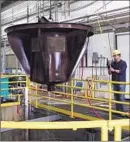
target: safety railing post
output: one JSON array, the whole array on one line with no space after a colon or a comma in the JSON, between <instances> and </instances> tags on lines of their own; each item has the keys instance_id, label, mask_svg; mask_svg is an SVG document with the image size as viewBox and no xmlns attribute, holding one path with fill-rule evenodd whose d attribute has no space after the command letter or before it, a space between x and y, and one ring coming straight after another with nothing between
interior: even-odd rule
<instances>
[{"instance_id":1,"label":"safety railing post","mask_svg":"<svg viewBox=\"0 0 130 142\"><path fill-rule=\"evenodd\" d=\"M36 84L36 100L35 105L37 109L38 106L38 84Z\"/></svg>"},{"instance_id":2,"label":"safety railing post","mask_svg":"<svg viewBox=\"0 0 130 142\"><path fill-rule=\"evenodd\" d=\"M27 75L26 77L26 82L25 93L25 97L24 95L25 99L25 120L28 120L28 117L29 113L28 115L29 111L28 99L29 93L29 79ZM27 142L28 140L28 134L29 136L28 128L25 132L25 138Z\"/></svg>"},{"instance_id":3,"label":"safety railing post","mask_svg":"<svg viewBox=\"0 0 130 142\"><path fill-rule=\"evenodd\" d=\"M92 84L91 82L92 86L92 98L96 97L95 96L95 91L93 91L95 88L95 83L92 77Z\"/></svg>"},{"instance_id":4,"label":"safety railing post","mask_svg":"<svg viewBox=\"0 0 130 142\"><path fill-rule=\"evenodd\" d=\"M121 126L115 126L114 135L114 141L121 141Z\"/></svg>"},{"instance_id":5,"label":"safety railing post","mask_svg":"<svg viewBox=\"0 0 130 142\"><path fill-rule=\"evenodd\" d=\"M18 95L18 102L20 105L20 95Z\"/></svg>"},{"instance_id":6,"label":"safety railing post","mask_svg":"<svg viewBox=\"0 0 130 142\"><path fill-rule=\"evenodd\" d=\"M101 141L108 141L108 128L109 127L105 126L101 128Z\"/></svg>"},{"instance_id":7,"label":"safety railing post","mask_svg":"<svg viewBox=\"0 0 130 142\"><path fill-rule=\"evenodd\" d=\"M29 95L29 103L31 106L31 95Z\"/></svg>"},{"instance_id":8,"label":"safety railing post","mask_svg":"<svg viewBox=\"0 0 130 142\"><path fill-rule=\"evenodd\" d=\"M111 93L112 89L111 82L108 83L109 87L108 91L109 93L109 120L112 120L112 98Z\"/></svg>"},{"instance_id":9,"label":"safety railing post","mask_svg":"<svg viewBox=\"0 0 130 142\"><path fill-rule=\"evenodd\" d=\"M28 85L29 81L27 75L26 78L26 82L25 93L25 97L24 95L25 99L25 119L28 120L28 87L29 83Z\"/></svg>"},{"instance_id":10,"label":"safety railing post","mask_svg":"<svg viewBox=\"0 0 130 142\"><path fill-rule=\"evenodd\" d=\"M28 77L28 90L31 94L32 92L32 87L31 89L30 79ZM29 99L30 109L31 111L31 96L32 95L28 94Z\"/></svg>"},{"instance_id":11,"label":"safety railing post","mask_svg":"<svg viewBox=\"0 0 130 142\"><path fill-rule=\"evenodd\" d=\"M73 107L74 103L74 97L73 90L73 86L74 82L73 84L73 79L71 79L71 118L73 118L74 105Z\"/></svg>"},{"instance_id":12,"label":"safety railing post","mask_svg":"<svg viewBox=\"0 0 130 142\"><path fill-rule=\"evenodd\" d=\"M88 80L84 81L84 87L86 88L85 93L85 98L87 98L88 90L88 85L87 81Z\"/></svg>"}]
</instances>

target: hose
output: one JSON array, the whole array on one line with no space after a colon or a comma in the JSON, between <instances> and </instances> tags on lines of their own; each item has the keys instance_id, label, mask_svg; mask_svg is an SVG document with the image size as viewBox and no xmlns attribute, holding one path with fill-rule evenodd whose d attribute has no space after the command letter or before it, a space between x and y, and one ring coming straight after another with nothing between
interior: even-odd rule
<instances>
[{"instance_id":1,"label":"hose","mask_svg":"<svg viewBox=\"0 0 130 142\"><path fill-rule=\"evenodd\" d=\"M94 108L90 108L92 113L93 113L100 119L105 119L103 118L102 118ZM90 106L92 106L91 102L92 101L88 98L87 99L87 100ZM92 80L93 78L93 62L92 64ZM93 89L89 87L91 87L90 83L89 85L89 80L88 83L89 90ZM88 95L88 93L87 94L87 98L88 96L89 98L89 95L93 95L91 94ZM91 92L90 91L90 93L91 93Z\"/></svg>"},{"instance_id":2,"label":"hose","mask_svg":"<svg viewBox=\"0 0 130 142\"><path fill-rule=\"evenodd\" d=\"M100 116L97 111L94 108L90 108L92 113L93 112L99 119L103 119L104 120L105 119ZM89 105L92 106L91 101L89 98L87 98ZM88 85L90 91L90 89L92 89L90 84ZM89 97L87 93L87 97ZM92 95L92 94L89 94ZM89 82L89 81L88 81ZM91 92L90 92L91 93Z\"/></svg>"},{"instance_id":3,"label":"hose","mask_svg":"<svg viewBox=\"0 0 130 142\"><path fill-rule=\"evenodd\" d=\"M94 108L89 108L93 114L94 113L96 115L96 117L98 117L99 119L105 119L100 116L98 113ZM83 75L84 75L84 68L83 68L83 65L84 65L84 57L82 57L82 59L81 59L81 67L82 67L81 79L83 79ZM91 101L89 98L87 98L87 101L88 101L89 105L92 106ZM88 85L89 86L89 91L91 88L90 88L90 85ZM92 71L92 75L93 75L93 71ZM87 97L88 97L88 93L87 93ZM92 67L93 68L93 67ZM93 70L93 69L92 69Z\"/></svg>"}]
</instances>

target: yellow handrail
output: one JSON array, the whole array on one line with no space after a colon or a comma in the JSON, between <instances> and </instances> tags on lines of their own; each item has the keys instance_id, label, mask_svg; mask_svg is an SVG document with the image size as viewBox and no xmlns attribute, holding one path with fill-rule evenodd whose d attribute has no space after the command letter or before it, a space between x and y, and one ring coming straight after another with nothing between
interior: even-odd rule
<instances>
[{"instance_id":1,"label":"yellow handrail","mask_svg":"<svg viewBox=\"0 0 130 142\"><path fill-rule=\"evenodd\" d=\"M90 121L79 121L73 122L71 121L70 123L66 122L46 122L48 123L40 122L8 122L2 121L1 124L2 128L8 128L29 129L71 129L75 130L81 128L101 128L101 140L104 141L108 141L108 131L112 129L114 129L114 137L116 141L121 141L121 131L124 126L129 127L129 123L128 119L114 120L112 120L112 114L115 113L127 115L129 115L129 112L122 112L118 111L113 108L113 104L117 103L120 104L129 105L129 103L127 102L123 102L112 100L112 94L114 93L118 95L123 94L130 95L130 93L129 92L125 92L113 91L112 88L112 84L116 83L117 84L121 84L130 85L130 83L128 82L118 82L99 80L95 80L93 79L88 81L91 81L91 86L92 88L87 87L87 80L77 79L72 79L70 85L62 84L55 85L61 87L70 88L70 91L66 92L60 92L56 90L51 93L53 94L49 97L46 89L39 89L38 84L35 84L35 85L31 87L30 81L28 77L26 75L26 81L14 81L8 83L17 83L21 82L26 84L26 86L24 87L9 88L9 90L23 89L28 88L29 91L33 91L33 93L28 91L29 95L29 103L37 108L42 108L54 111L68 115L72 118L76 117L88 120L92 120L92 122ZM87 114L85 114L82 112L77 112L74 109L75 106L103 111L109 114L108 116L109 116L108 120L100 120L100 118L97 118ZM46 103L43 103L42 100L47 100L48 98L51 100L55 100L55 102L62 102L70 106L70 109L68 110L64 108L59 108L55 105L56 106L50 106ZM2 103L3 107L14 105L20 105L20 97L24 95L23 94L19 95L20 94L12 94L8 96L16 96L18 97L18 101L10 104L3 104ZM96 89L95 87L96 83L104 83L108 85L108 90L102 89ZM94 94L96 92L102 92L107 93L108 97L109 98L96 98ZM73 81L80 81L84 82L85 86L83 87L78 87L74 86L75 82ZM84 92L84 95L80 96L78 96L74 93L74 89L78 89ZM89 90L90 91L92 95L88 95L83 91L87 91ZM87 100L93 101L91 105L87 103ZM95 101L99 102L100 101L101 102L98 106L95 102ZM57 94L61 94L59 99ZM21 76L19 75L13 76L16 77ZM7 90L5 89L0 89L3 90ZM107 105L108 106L103 106L103 105ZM44 94L42 92L43 90ZM77 99L74 98L77 97ZM68 97L63 97L66 96ZM101 106L99 105L102 104Z\"/></svg>"},{"instance_id":2,"label":"yellow handrail","mask_svg":"<svg viewBox=\"0 0 130 142\"><path fill-rule=\"evenodd\" d=\"M74 130L86 128L101 128L101 141L108 141L108 130L111 129L109 128L114 129L114 141L121 141L121 131L123 126L129 126L129 119L123 119L121 120L113 120L105 121L107 120L97 121L99 120L93 121L73 121L67 122L69 121L57 122L19 122L5 121L1 121L1 128L7 128L24 129L72 129Z\"/></svg>"},{"instance_id":3,"label":"yellow handrail","mask_svg":"<svg viewBox=\"0 0 130 142\"><path fill-rule=\"evenodd\" d=\"M11 97L15 97L18 99L14 102L10 102L4 103L1 104L1 107L8 107L13 106L20 105L20 103L21 99L20 98L25 95L23 94L11 94L13 93L9 91L14 90L22 90L20 89L24 90L26 86L23 87L19 86L14 86L14 88L9 87L11 88L7 87L9 88L3 88L5 89L1 88L0 90L1 90L0 96L3 97L4 97L6 96L2 94L3 92L1 91L5 91L8 90L9 92L8 96L7 94L6 97L11 98ZM1 84L8 84L6 83L11 84L12 84L12 85L16 83L16 84L19 83L25 83L25 86L27 81L26 80L24 81L7 81L9 82L1 81L0 85ZM21 77L25 77L26 79L26 75L1 75L1 78L7 78L16 77L14 78Z\"/></svg>"},{"instance_id":4,"label":"yellow handrail","mask_svg":"<svg viewBox=\"0 0 130 142\"><path fill-rule=\"evenodd\" d=\"M129 103L127 102L123 102L112 100L112 93L114 93L118 95L121 94L125 94L130 95L130 93L128 92L122 92L116 91L112 91L112 83L118 83L120 82L106 81L102 81L108 84L108 90L96 89L94 89L95 85L93 85L95 81L96 83L99 82L103 82L100 80L92 80L92 89L87 88L86 86L82 87L78 87L74 86L74 81L76 80L80 80L82 79L73 79L69 82L71 82L71 85L59 84L55 86L62 87L64 87L72 89L70 90L72 91L68 93L64 92L52 91L53 95L60 94L62 96L64 95L69 96L70 100L64 100L64 99L62 100L55 97L50 97L51 100L53 100L57 101L57 103L59 102L63 102L69 104L70 104L71 108L70 110L71 112L71 117L73 118L74 105L80 106L82 107L86 107L92 109L108 112L109 114L109 120L113 119L112 118L112 113L115 113L125 115L129 115L129 112L122 112L115 110L114 111L112 107L113 103L123 104L125 105L129 105ZM94 94L91 96L85 96L87 95L82 96L78 96L73 93L74 91L74 89L89 90L89 91L98 92L103 92L108 93L108 99L98 98L95 97ZM99 101L104 103L105 102L107 103L108 101L108 107L104 107L106 108L99 106L92 105L81 103L83 102L76 102L74 99L74 97L76 97L80 99L90 99L92 102L92 100ZM36 97L36 101L38 99L43 100L41 99L43 98L47 99L48 97L43 95L42 97L40 96L37 98ZM38 93L39 91L43 91L46 92L46 90L44 89L38 89ZM81 80L84 82L87 82L87 80ZM126 84L130 84L130 83L127 82ZM34 91L35 88L32 87ZM64 111L63 112L64 114Z\"/></svg>"}]
</instances>

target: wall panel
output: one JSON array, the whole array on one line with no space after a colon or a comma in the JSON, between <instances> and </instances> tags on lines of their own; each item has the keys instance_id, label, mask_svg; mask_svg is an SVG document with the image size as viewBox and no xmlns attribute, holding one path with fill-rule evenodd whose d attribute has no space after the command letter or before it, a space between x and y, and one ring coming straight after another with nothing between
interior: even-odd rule
<instances>
[{"instance_id":1,"label":"wall panel","mask_svg":"<svg viewBox=\"0 0 130 142\"><path fill-rule=\"evenodd\" d=\"M6 55L6 69L13 69L20 68L20 65L15 55L13 54L8 54L10 55Z\"/></svg>"},{"instance_id":2,"label":"wall panel","mask_svg":"<svg viewBox=\"0 0 130 142\"><path fill-rule=\"evenodd\" d=\"M130 63L130 40L129 42L130 38L129 35L130 33L123 33L125 34L121 34L117 35L117 48L121 51L121 55L122 59L126 61L127 65L127 69L126 74L127 78L126 76L127 79L127 82L130 82L130 74L129 76L130 72L130 65L129 67ZM126 91L129 92L130 92L130 87L128 86L126 86ZM130 98L127 94L126 97L126 98Z\"/></svg>"}]
</instances>

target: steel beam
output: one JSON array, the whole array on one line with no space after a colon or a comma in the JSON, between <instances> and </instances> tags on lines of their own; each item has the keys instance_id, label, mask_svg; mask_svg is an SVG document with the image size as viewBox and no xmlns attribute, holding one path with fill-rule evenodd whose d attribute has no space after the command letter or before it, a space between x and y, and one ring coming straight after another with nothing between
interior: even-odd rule
<instances>
[{"instance_id":1,"label":"steel beam","mask_svg":"<svg viewBox=\"0 0 130 142\"><path fill-rule=\"evenodd\" d=\"M27 18L27 14L23 15L21 17L17 17L17 19L14 19L13 22L16 22ZM31 17L36 15L38 13L35 12L30 14L29 15L30 19ZM1 23L2 27L4 24L4 26L11 23L11 21L8 22L8 21L4 23ZM58 8L62 6L61 5L59 2L57 6ZM51 8L48 8L44 10L44 12L49 10ZM53 3L52 8L53 11L55 7ZM42 12L42 9L39 11ZM3 19L2 18L2 20L3 20Z\"/></svg>"},{"instance_id":2,"label":"steel beam","mask_svg":"<svg viewBox=\"0 0 130 142\"><path fill-rule=\"evenodd\" d=\"M59 21L60 22L70 22L76 20L82 19L85 18L89 18L94 16L106 14L107 13L108 14L109 13L118 11L128 9L129 11L129 5L128 7L118 8L120 9L115 9L103 12L91 14L90 15L86 15L78 17L70 18L72 19L67 19Z\"/></svg>"},{"instance_id":3,"label":"steel beam","mask_svg":"<svg viewBox=\"0 0 130 142\"><path fill-rule=\"evenodd\" d=\"M126 28L130 26L130 23L126 23L124 24L120 24L112 25L115 27L115 31L117 29L123 28ZM102 26L102 30L104 31L109 30L113 30L112 26ZM97 27L96 29L97 33L99 31L99 27Z\"/></svg>"}]
</instances>

